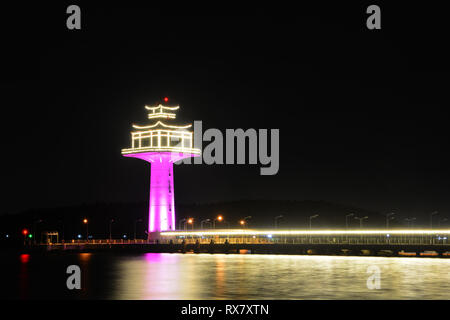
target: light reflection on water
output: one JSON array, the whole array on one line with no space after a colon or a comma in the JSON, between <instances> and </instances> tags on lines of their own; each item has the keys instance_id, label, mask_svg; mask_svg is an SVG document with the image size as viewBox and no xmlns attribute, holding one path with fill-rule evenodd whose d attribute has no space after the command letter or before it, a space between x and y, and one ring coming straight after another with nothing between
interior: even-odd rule
<instances>
[{"instance_id":1,"label":"light reflection on water","mask_svg":"<svg viewBox=\"0 0 450 320\"><path fill-rule=\"evenodd\" d=\"M352 257L319 256L260 255L190 254L149 254L129 256L118 256L108 276L111 287L109 299L450 299L450 259L416 258ZM374 265L381 269L381 289L371 290L367 288L367 268Z\"/></svg>"}]
</instances>

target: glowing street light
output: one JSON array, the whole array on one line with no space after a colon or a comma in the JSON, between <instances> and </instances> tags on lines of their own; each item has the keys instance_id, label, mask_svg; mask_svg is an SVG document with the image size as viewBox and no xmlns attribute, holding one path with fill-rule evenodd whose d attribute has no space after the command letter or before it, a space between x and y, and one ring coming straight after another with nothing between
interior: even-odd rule
<instances>
[{"instance_id":1,"label":"glowing street light","mask_svg":"<svg viewBox=\"0 0 450 320\"><path fill-rule=\"evenodd\" d=\"M189 218L187 221L187 223L191 224L192 227L191 227L193 231L194 227L194 219L193 218Z\"/></svg>"},{"instance_id":2,"label":"glowing street light","mask_svg":"<svg viewBox=\"0 0 450 320\"><path fill-rule=\"evenodd\" d=\"M247 220L251 219L252 217L250 216L248 216L239 221L239 224L243 226L245 229L245 226L248 226Z\"/></svg>"},{"instance_id":3,"label":"glowing street light","mask_svg":"<svg viewBox=\"0 0 450 320\"><path fill-rule=\"evenodd\" d=\"M86 242L88 242L88 219L84 218L83 221L84 224L86 224Z\"/></svg>"},{"instance_id":4,"label":"glowing street light","mask_svg":"<svg viewBox=\"0 0 450 320\"><path fill-rule=\"evenodd\" d=\"M223 219L222 215L220 215L216 217L213 221L213 229L215 229L215 222L217 221L221 222Z\"/></svg>"}]
</instances>

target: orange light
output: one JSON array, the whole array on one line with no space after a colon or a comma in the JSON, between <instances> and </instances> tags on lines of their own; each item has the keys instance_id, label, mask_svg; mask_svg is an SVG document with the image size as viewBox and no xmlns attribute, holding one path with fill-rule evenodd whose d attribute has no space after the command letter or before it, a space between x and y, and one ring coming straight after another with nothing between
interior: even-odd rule
<instances>
[{"instance_id":1,"label":"orange light","mask_svg":"<svg viewBox=\"0 0 450 320\"><path fill-rule=\"evenodd\" d=\"M244 220L240 220L240 224L243 225L245 224L245 221Z\"/></svg>"},{"instance_id":2,"label":"orange light","mask_svg":"<svg viewBox=\"0 0 450 320\"><path fill-rule=\"evenodd\" d=\"M189 218L188 221L189 224L192 224L193 223L193 219L191 218Z\"/></svg>"},{"instance_id":3,"label":"orange light","mask_svg":"<svg viewBox=\"0 0 450 320\"><path fill-rule=\"evenodd\" d=\"M86 220L85 218L83 221L84 224L87 224L88 222L87 218Z\"/></svg>"},{"instance_id":4,"label":"orange light","mask_svg":"<svg viewBox=\"0 0 450 320\"><path fill-rule=\"evenodd\" d=\"M223 218L220 214L217 218L217 220L222 221L223 219Z\"/></svg>"}]
</instances>

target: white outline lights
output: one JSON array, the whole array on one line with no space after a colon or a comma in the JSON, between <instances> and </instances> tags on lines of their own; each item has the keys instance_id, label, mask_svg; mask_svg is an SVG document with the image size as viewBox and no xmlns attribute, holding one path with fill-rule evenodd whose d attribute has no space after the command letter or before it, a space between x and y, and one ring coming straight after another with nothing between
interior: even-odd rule
<instances>
[{"instance_id":1,"label":"white outline lights","mask_svg":"<svg viewBox=\"0 0 450 320\"><path fill-rule=\"evenodd\" d=\"M146 109L152 111L152 113L149 113L148 116L149 119L161 118L170 119L175 119L177 114L173 113L164 112L164 110L171 110L169 111L178 110L180 106L172 107L167 107L160 104L159 106L153 107L145 106Z\"/></svg>"},{"instance_id":2,"label":"white outline lights","mask_svg":"<svg viewBox=\"0 0 450 320\"><path fill-rule=\"evenodd\" d=\"M167 125L160 121L157 121L156 123L152 125L145 126L131 125L136 129L142 129L142 130L154 128L158 126L159 125L163 126L161 127L176 129L186 129L192 127L192 124L187 125L183 126L177 126Z\"/></svg>"},{"instance_id":3,"label":"white outline lights","mask_svg":"<svg viewBox=\"0 0 450 320\"><path fill-rule=\"evenodd\" d=\"M183 130L192 127L192 124L182 126L168 125L158 120L156 123L146 126L132 125L133 128L140 131L131 132L131 148L122 149L122 154L128 154L148 152L167 152L201 154L201 150L193 147L193 132ZM178 110L180 106L172 107L168 107L161 105L154 107L145 106L146 109L152 111L148 116L150 119L159 118L173 119L176 117L175 113L168 113L164 110Z\"/></svg>"}]
</instances>

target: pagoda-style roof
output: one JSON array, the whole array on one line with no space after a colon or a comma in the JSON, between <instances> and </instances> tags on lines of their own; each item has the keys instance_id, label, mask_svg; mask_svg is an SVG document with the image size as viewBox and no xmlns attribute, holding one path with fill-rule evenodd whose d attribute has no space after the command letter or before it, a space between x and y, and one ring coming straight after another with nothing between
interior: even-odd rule
<instances>
[{"instance_id":1,"label":"pagoda-style roof","mask_svg":"<svg viewBox=\"0 0 450 320\"><path fill-rule=\"evenodd\" d=\"M152 125L142 126L134 125L133 123L132 127L139 130L154 129L155 129L159 127L161 128L178 129L178 130L182 129L186 129L192 127L192 124L187 125L183 126L179 126L167 125L160 121L157 121L156 123Z\"/></svg>"},{"instance_id":2,"label":"pagoda-style roof","mask_svg":"<svg viewBox=\"0 0 450 320\"><path fill-rule=\"evenodd\" d=\"M147 125L137 125L133 124L132 127L138 131L131 132L131 148L122 149L122 154L126 155L129 154L149 152L172 152L181 153L200 154L202 150L193 148L193 133L185 129L192 128L192 124L179 126L179 125L165 123L160 120L157 120L155 123ZM179 109L179 106L171 107L160 104L157 106L150 107L145 105L145 109L151 111L148 115L149 119L175 119L176 114L169 111L174 111Z\"/></svg>"},{"instance_id":3,"label":"pagoda-style roof","mask_svg":"<svg viewBox=\"0 0 450 320\"><path fill-rule=\"evenodd\" d=\"M178 110L180 106L171 107L161 105L163 104L158 104L160 105L152 107L146 106L144 107L148 110L151 111L148 115L149 120L150 119L161 118L169 119L173 119L177 116L176 115L175 113L167 112L165 111L171 111Z\"/></svg>"}]
</instances>

